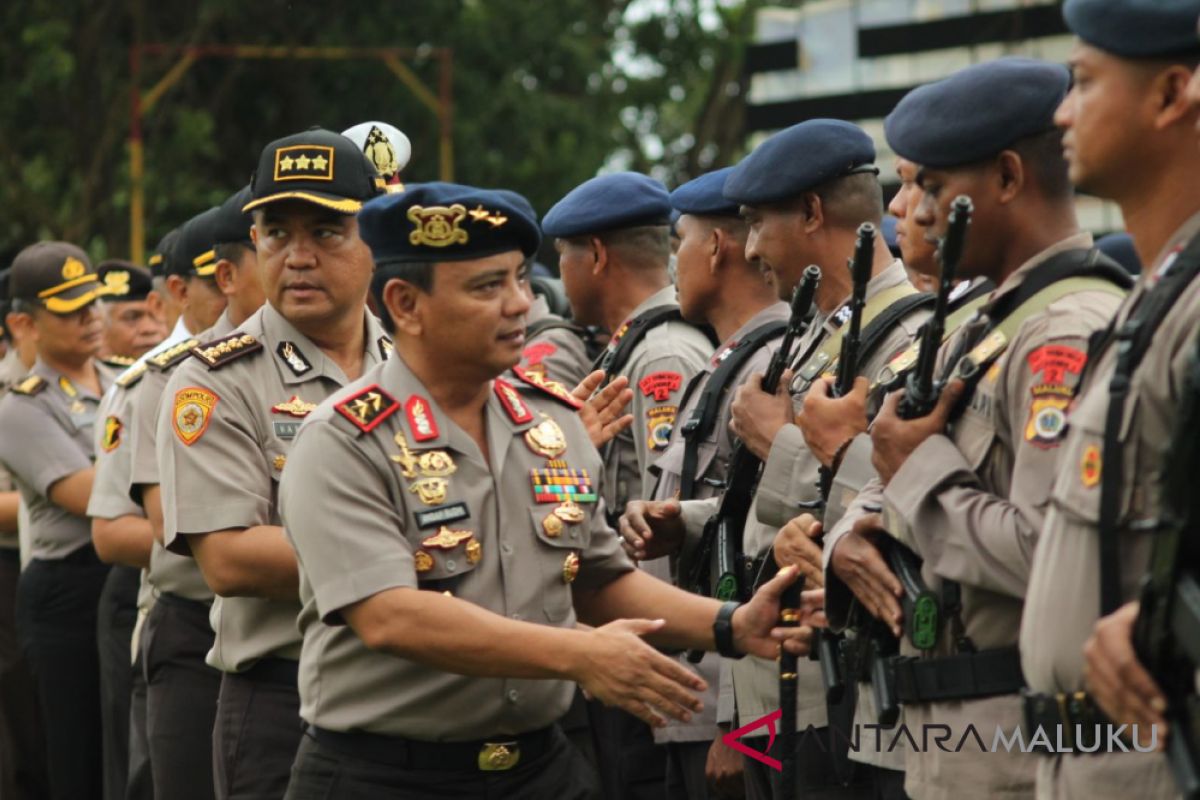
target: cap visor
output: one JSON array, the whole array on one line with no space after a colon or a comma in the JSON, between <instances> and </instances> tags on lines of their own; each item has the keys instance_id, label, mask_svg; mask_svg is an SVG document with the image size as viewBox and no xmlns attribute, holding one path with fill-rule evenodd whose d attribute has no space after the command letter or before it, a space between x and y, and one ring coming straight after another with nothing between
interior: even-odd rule
<instances>
[{"instance_id":1,"label":"cap visor","mask_svg":"<svg viewBox=\"0 0 1200 800\"><path fill-rule=\"evenodd\" d=\"M243 207L242 212L244 213L266 205L286 200L298 200L307 202L345 214L356 214L362 207L362 201L319 193L300 191L289 191L274 194L254 200Z\"/></svg>"},{"instance_id":2,"label":"cap visor","mask_svg":"<svg viewBox=\"0 0 1200 800\"><path fill-rule=\"evenodd\" d=\"M97 281L78 286L39 301L47 311L59 315L71 314L89 304L98 298L108 294L107 287Z\"/></svg>"}]
</instances>

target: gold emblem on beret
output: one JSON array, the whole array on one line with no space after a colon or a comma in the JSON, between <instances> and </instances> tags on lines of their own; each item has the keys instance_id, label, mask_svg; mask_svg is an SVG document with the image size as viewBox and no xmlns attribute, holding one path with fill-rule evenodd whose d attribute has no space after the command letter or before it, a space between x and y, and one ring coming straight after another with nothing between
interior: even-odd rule
<instances>
[{"instance_id":1,"label":"gold emblem on beret","mask_svg":"<svg viewBox=\"0 0 1200 800\"><path fill-rule=\"evenodd\" d=\"M446 499L448 484L443 478L435 477L429 477L417 481L409 487L409 491L414 492L424 505L440 505Z\"/></svg>"},{"instance_id":2,"label":"gold emblem on beret","mask_svg":"<svg viewBox=\"0 0 1200 800\"><path fill-rule=\"evenodd\" d=\"M467 559L469 563L474 564L478 563L482 557L482 549L480 543L474 540L472 540L467 543L465 550Z\"/></svg>"},{"instance_id":3,"label":"gold emblem on beret","mask_svg":"<svg viewBox=\"0 0 1200 800\"><path fill-rule=\"evenodd\" d=\"M577 553L571 551L565 559L562 570L563 583L570 584L575 580L578 574L580 567L580 560Z\"/></svg>"},{"instance_id":4,"label":"gold emblem on beret","mask_svg":"<svg viewBox=\"0 0 1200 800\"><path fill-rule=\"evenodd\" d=\"M542 526L545 533L549 538L558 538L562 534L564 527L563 521L553 513L549 513L542 521Z\"/></svg>"},{"instance_id":5,"label":"gold emblem on beret","mask_svg":"<svg viewBox=\"0 0 1200 800\"><path fill-rule=\"evenodd\" d=\"M428 537L422 541L422 547L440 549L453 549L465 541L472 539L474 535L472 530L456 530L443 525L434 536Z\"/></svg>"},{"instance_id":6,"label":"gold emblem on beret","mask_svg":"<svg viewBox=\"0 0 1200 800\"><path fill-rule=\"evenodd\" d=\"M68 256L63 264L61 273L64 280L75 280L84 276L87 270L82 261L72 256Z\"/></svg>"},{"instance_id":7,"label":"gold emblem on beret","mask_svg":"<svg viewBox=\"0 0 1200 800\"><path fill-rule=\"evenodd\" d=\"M449 207L439 206L425 208L416 204L408 210L407 217L416 227L409 235L410 243L415 246L444 247L456 244L466 244L469 239L468 233L460 227L467 214L465 207L460 204L455 204Z\"/></svg>"},{"instance_id":8,"label":"gold emblem on beret","mask_svg":"<svg viewBox=\"0 0 1200 800\"><path fill-rule=\"evenodd\" d=\"M569 497L553 510L553 514L559 519L565 522L574 524L582 522L585 517L585 512L581 506Z\"/></svg>"},{"instance_id":9,"label":"gold emblem on beret","mask_svg":"<svg viewBox=\"0 0 1200 800\"><path fill-rule=\"evenodd\" d=\"M534 453L550 459L555 458L565 452L567 448L565 436L562 430L554 420L547 417L540 423L526 432L524 438L528 446Z\"/></svg>"},{"instance_id":10,"label":"gold emblem on beret","mask_svg":"<svg viewBox=\"0 0 1200 800\"><path fill-rule=\"evenodd\" d=\"M273 177L275 181L303 180L330 181L334 180L334 148L330 146L312 145L294 145L276 149Z\"/></svg>"},{"instance_id":11,"label":"gold emblem on beret","mask_svg":"<svg viewBox=\"0 0 1200 800\"><path fill-rule=\"evenodd\" d=\"M419 550L414 553L414 568L417 573L422 573L430 571L434 565L432 556L429 553Z\"/></svg>"},{"instance_id":12,"label":"gold emblem on beret","mask_svg":"<svg viewBox=\"0 0 1200 800\"><path fill-rule=\"evenodd\" d=\"M469 212L473 222L485 221L492 225L493 228L497 228L505 224L509 219L498 212L492 212L484 209L481 204Z\"/></svg>"}]
</instances>

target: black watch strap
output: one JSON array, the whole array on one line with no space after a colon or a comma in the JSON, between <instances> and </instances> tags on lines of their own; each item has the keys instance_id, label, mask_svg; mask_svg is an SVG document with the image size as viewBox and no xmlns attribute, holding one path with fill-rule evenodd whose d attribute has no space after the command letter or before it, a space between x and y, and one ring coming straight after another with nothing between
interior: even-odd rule
<instances>
[{"instance_id":1,"label":"black watch strap","mask_svg":"<svg viewBox=\"0 0 1200 800\"><path fill-rule=\"evenodd\" d=\"M732 618L734 613L741 604L734 601L730 601L723 604L717 614L713 624L713 631L717 652L723 657L733 659L742 659L745 654L737 650L734 645Z\"/></svg>"}]
</instances>

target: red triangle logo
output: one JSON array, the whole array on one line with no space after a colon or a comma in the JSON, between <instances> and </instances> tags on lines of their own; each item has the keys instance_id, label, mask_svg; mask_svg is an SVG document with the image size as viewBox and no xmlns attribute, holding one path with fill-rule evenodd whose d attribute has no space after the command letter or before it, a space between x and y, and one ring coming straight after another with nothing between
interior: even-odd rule
<instances>
[{"instance_id":1,"label":"red triangle logo","mask_svg":"<svg viewBox=\"0 0 1200 800\"><path fill-rule=\"evenodd\" d=\"M723 735L722 740L725 745L765 764L774 770L781 771L783 766L779 760L766 755L774 743L776 736L775 722L781 718L781 708L744 726ZM752 731L764 726L768 728L769 738L766 750L762 752L749 747L738 740Z\"/></svg>"}]
</instances>

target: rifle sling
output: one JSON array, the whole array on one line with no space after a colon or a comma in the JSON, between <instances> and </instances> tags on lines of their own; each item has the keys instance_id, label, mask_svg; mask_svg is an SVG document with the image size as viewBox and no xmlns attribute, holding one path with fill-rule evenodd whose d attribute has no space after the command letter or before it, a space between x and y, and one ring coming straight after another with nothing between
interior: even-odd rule
<instances>
[{"instance_id":1,"label":"rifle sling","mask_svg":"<svg viewBox=\"0 0 1200 800\"><path fill-rule=\"evenodd\" d=\"M834 372L847 326L843 325L822 341L815 351L810 350L801 361L797 376L806 383L810 383L820 374ZM920 296L931 299L930 295L920 295L910 283L904 283L879 292L866 301L862 314L863 346L860 351L864 355L870 351L866 346L867 333L875 318L887 311L898 301L911 296ZM924 300L907 309L909 310L929 300ZM895 323L898 317L891 320L891 324ZM883 330L890 329L890 323Z\"/></svg>"}]
</instances>

